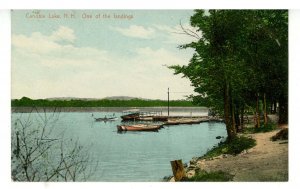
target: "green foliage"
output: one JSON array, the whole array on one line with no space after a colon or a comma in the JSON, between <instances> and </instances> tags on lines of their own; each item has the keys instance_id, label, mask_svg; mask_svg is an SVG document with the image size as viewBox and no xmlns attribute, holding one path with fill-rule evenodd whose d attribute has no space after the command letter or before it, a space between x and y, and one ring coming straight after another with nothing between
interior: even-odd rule
<instances>
[{"instance_id":1,"label":"green foliage","mask_svg":"<svg viewBox=\"0 0 300 189\"><path fill-rule=\"evenodd\" d=\"M256 145L256 141L254 139L242 136L238 137L233 138L231 141L220 142L217 147L215 147L208 151L205 155L201 157L205 159L214 157L218 156L222 154L228 154L235 155L240 153L244 150L254 147Z\"/></svg>"},{"instance_id":2,"label":"green foliage","mask_svg":"<svg viewBox=\"0 0 300 189\"><path fill-rule=\"evenodd\" d=\"M277 129L277 124L270 122L268 123L266 124L268 125L261 124L259 128L252 127L244 128L244 132L247 133L263 133L272 131L276 129Z\"/></svg>"},{"instance_id":3,"label":"green foliage","mask_svg":"<svg viewBox=\"0 0 300 189\"><path fill-rule=\"evenodd\" d=\"M232 141L228 143L228 151L227 153L235 155L240 153L244 150L254 147L256 145L256 141L254 139L246 137L240 136L242 137L237 137L232 140Z\"/></svg>"},{"instance_id":4,"label":"green foliage","mask_svg":"<svg viewBox=\"0 0 300 189\"><path fill-rule=\"evenodd\" d=\"M139 99L125 100L109 100L105 99L101 100L89 100L91 101L83 100L53 100L53 101L41 99L35 100L30 99L26 97L21 98L20 100L16 99L11 102L12 107L67 107L148 107L163 106L167 106L168 102L167 101L159 100L143 100ZM190 107L195 106L191 101L181 100L173 100L175 101L170 101L170 106L173 107Z\"/></svg>"},{"instance_id":5,"label":"green foliage","mask_svg":"<svg viewBox=\"0 0 300 189\"><path fill-rule=\"evenodd\" d=\"M279 102L280 106L279 115L280 120L287 121L288 67L288 10L209 10L209 12L202 10L195 10L195 14L191 16L190 23L197 31L201 32L201 38L197 38L194 42L180 46L181 49L192 48L195 52L188 65L181 66L177 65L168 67L173 69L175 74L182 74L191 81L198 95L193 96L194 103L204 105L212 109L220 115L224 115L228 137L234 139L235 134L233 126L240 114L244 111L244 107L251 106L254 108L257 99L261 99L266 96L266 104L269 102ZM189 33L188 28L184 33Z\"/></svg>"},{"instance_id":6,"label":"green foliage","mask_svg":"<svg viewBox=\"0 0 300 189\"><path fill-rule=\"evenodd\" d=\"M207 172L203 170L198 170L193 177L189 178L187 178L183 181L193 182L197 181L202 182L217 182L232 181L234 176L226 172L221 171L217 171Z\"/></svg>"}]
</instances>

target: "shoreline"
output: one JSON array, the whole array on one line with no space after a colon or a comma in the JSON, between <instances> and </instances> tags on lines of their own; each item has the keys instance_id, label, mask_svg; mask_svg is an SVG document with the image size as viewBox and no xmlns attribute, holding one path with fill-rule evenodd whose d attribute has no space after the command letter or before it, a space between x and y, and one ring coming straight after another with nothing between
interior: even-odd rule
<instances>
[{"instance_id":1,"label":"shoreline","mask_svg":"<svg viewBox=\"0 0 300 189\"><path fill-rule=\"evenodd\" d=\"M190 165L186 169L186 174L189 178L195 175L196 170L200 169L208 172L215 171L222 171L227 172L232 175L234 175L232 182L267 181L275 181L288 182L288 140L283 140L271 141L270 138L284 128L288 128L288 125L283 125L277 129L269 132L261 133L247 134L243 134L243 135L251 137L256 140L257 145L252 148L248 149L237 155L233 155L223 154L219 156L208 159L194 158L190 161ZM173 176L169 181L174 182Z\"/></svg>"},{"instance_id":2,"label":"shoreline","mask_svg":"<svg viewBox=\"0 0 300 189\"><path fill-rule=\"evenodd\" d=\"M159 111L166 112L168 111L168 107L164 106L156 107L35 107L37 108L31 107L11 107L11 112L14 113L20 113L41 112L52 112L56 111L61 112L121 112L132 109L139 109L143 111ZM190 112L194 113L198 113L207 114L208 112L208 108L204 107L181 107L177 106L179 107L171 107L169 108L171 112L183 112L190 113Z\"/></svg>"}]
</instances>

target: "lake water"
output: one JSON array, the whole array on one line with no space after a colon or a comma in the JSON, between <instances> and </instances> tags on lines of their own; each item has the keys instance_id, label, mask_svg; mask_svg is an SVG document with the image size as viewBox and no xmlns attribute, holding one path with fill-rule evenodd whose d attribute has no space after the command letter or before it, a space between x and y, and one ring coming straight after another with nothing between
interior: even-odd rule
<instances>
[{"instance_id":1,"label":"lake water","mask_svg":"<svg viewBox=\"0 0 300 189\"><path fill-rule=\"evenodd\" d=\"M93 117L102 117L112 115L113 112L99 112L94 113L88 112L65 112L60 114L55 127L57 133L64 131L64 138L78 139L83 146L88 146L91 157L99 162L96 172L88 181L161 181L164 176L172 175L172 171L170 161L178 159L182 159L183 163L188 163L193 157L202 155L220 141L216 136L222 136L226 137L226 132L225 125L221 123L203 123L195 125L181 125L165 127L157 132L128 132L118 133L116 126L122 123L120 117L123 114L119 112L114 112L116 116L120 118L116 121L108 122L95 122ZM17 119L25 119L28 113L12 113L12 124ZM37 116L32 113L32 117Z\"/></svg>"}]
</instances>

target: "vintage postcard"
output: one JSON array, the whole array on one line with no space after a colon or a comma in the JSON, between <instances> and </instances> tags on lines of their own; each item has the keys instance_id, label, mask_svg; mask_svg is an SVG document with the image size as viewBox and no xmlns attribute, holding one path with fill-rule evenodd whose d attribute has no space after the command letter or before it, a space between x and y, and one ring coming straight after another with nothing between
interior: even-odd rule
<instances>
[{"instance_id":1,"label":"vintage postcard","mask_svg":"<svg viewBox=\"0 0 300 189\"><path fill-rule=\"evenodd\" d=\"M11 179L15 182L65 182L72 181L83 182L183 182L288 181L288 19L289 15L288 10L121 10L11 10Z\"/></svg>"}]
</instances>

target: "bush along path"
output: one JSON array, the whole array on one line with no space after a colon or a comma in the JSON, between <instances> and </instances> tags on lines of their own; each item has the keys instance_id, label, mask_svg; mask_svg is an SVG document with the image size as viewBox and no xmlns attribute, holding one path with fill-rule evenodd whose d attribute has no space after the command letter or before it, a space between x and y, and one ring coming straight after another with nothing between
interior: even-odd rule
<instances>
[{"instance_id":1,"label":"bush along path","mask_svg":"<svg viewBox=\"0 0 300 189\"><path fill-rule=\"evenodd\" d=\"M288 144L287 137L281 138L281 140L272 141L272 137L279 133L283 132L287 133L287 125L269 132L248 134L236 139L236 141L230 144L223 143L209 151L207 154L202 157L191 160L190 165L187 170L188 181L288 181Z\"/></svg>"}]
</instances>

